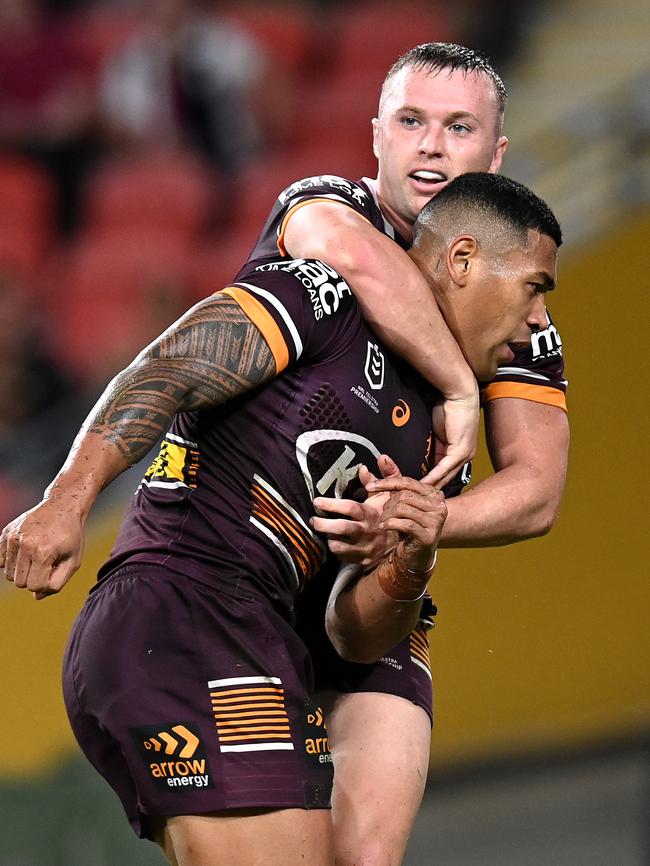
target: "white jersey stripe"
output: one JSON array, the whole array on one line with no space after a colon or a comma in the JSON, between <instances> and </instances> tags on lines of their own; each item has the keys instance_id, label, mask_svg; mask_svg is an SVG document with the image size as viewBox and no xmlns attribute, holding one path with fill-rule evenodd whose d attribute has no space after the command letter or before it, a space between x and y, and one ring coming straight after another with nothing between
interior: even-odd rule
<instances>
[{"instance_id":1,"label":"white jersey stripe","mask_svg":"<svg viewBox=\"0 0 650 866\"><path fill-rule=\"evenodd\" d=\"M519 367L499 367L497 371L497 378L501 375L517 375L525 377L538 379L549 382L551 381L549 377L538 373L534 373L527 368Z\"/></svg>"},{"instance_id":2,"label":"white jersey stripe","mask_svg":"<svg viewBox=\"0 0 650 866\"><path fill-rule=\"evenodd\" d=\"M289 565L297 586L300 586L300 579L294 562L289 552L279 539L263 524L251 516L249 519L251 523L257 527L261 532L265 534L280 551Z\"/></svg>"}]
</instances>

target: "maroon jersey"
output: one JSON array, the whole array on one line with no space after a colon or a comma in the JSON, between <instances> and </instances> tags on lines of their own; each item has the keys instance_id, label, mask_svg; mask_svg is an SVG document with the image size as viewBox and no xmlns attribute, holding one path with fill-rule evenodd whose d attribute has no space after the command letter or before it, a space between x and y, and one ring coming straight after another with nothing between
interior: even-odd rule
<instances>
[{"instance_id":1,"label":"maroon jersey","mask_svg":"<svg viewBox=\"0 0 650 866\"><path fill-rule=\"evenodd\" d=\"M392 238L404 249L408 246L383 216L378 204L374 190L374 181L366 178L356 182L329 174L298 180L281 192L242 273L253 264L275 259L280 255L287 256L284 244L285 229L293 213L300 208L325 200L349 207L366 218L375 228ZM553 405L566 410L566 382L564 375L561 338L552 321L547 330L533 336L531 345L526 347L513 347L515 358L511 363L500 368L494 382L481 384L482 402L505 397L515 397Z\"/></svg>"},{"instance_id":2,"label":"maroon jersey","mask_svg":"<svg viewBox=\"0 0 650 866\"><path fill-rule=\"evenodd\" d=\"M238 303L263 334L274 355L278 377L271 382L218 408L178 414L133 500L109 560L99 574L104 577L126 562L149 562L214 585L242 585L258 590L284 610L292 608L295 595L327 560L326 544L309 526L314 496L351 496L361 463L377 473L376 458L387 452L407 474L418 477L427 469L431 443L431 404L438 395L411 369L382 346L364 321L349 287L335 271L320 262L309 260L282 260L253 266L225 291Z\"/></svg>"}]
</instances>

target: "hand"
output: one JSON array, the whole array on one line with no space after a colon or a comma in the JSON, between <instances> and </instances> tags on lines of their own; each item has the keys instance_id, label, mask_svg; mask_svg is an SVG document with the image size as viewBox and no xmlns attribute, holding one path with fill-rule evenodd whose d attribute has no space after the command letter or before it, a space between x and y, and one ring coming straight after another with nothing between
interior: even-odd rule
<instances>
[{"instance_id":1,"label":"hand","mask_svg":"<svg viewBox=\"0 0 650 866\"><path fill-rule=\"evenodd\" d=\"M0 535L0 568L4 570L6 579L13 582L16 587L30 589L35 599L40 600L61 590L80 565L84 541L83 522L70 500L58 498L45 500L7 525Z\"/></svg>"},{"instance_id":2,"label":"hand","mask_svg":"<svg viewBox=\"0 0 650 866\"><path fill-rule=\"evenodd\" d=\"M478 386L471 396L458 399L448 399L434 407L433 418L434 435L443 446L435 450L442 455L435 467L421 480L437 488L441 488L456 475L463 465L475 456L479 417Z\"/></svg>"},{"instance_id":3,"label":"hand","mask_svg":"<svg viewBox=\"0 0 650 866\"><path fill-rule=\"evenodd\" d=\"M447 509L444 496L440 491L420 481L405 477L393 477L369 482L368 489L374 492L391 492L388 501L384 506L383 514L379 522L379 529L389 532L397 532L400 538L401 558L404 567L417 572L427 571L433 564L436 551L447 515Z\"/></svg>"},{"instance_id":4,"label":"hand","mask_svg":"<svg viewBox=\"0 0 650 866\"><path fill-rule=\"evenodd\" d=\"M319 497L313 500L317 511L340 515L340 518L316 516L309 523L317 531L328 535L328 549L344 562L367 566L384 557L387 552L397 544L398 539L395 533L380 531L379 524L385 504L388 500L389 494L375 494L369 496L363 503L354 500ZM400 477L401 471L388 455L383 455L377 460L383 478ZM367 493L367 485L372 481L378 480L364 465L359 471L359 478Z\"/></svg>"}]
</instances>

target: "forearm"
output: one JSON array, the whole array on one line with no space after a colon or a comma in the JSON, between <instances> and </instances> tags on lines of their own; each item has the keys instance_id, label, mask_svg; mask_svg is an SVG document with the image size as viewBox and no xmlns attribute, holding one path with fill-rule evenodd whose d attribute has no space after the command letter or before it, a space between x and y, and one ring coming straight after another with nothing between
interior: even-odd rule
<instances>
[{"instance_id":1,"label":"forearm","mask_svg":"<svg viewBox=\"0 0 650 866\"><path fill-rule=\"evenodd\" d=\"M444 498L440 492L410 478L390 477L372 483L392 492L384 507L379 529L401 534L402 538L397 547L365 574L350 572L349 567L341 572L332 590L326 612L326 626L329 637L340 655L347 660L363 663L374 662L412 632L417 622L423 597L435 566L437 545L447 512Z\"/></svg>"},{"instance_id":2,"label":"forearm","mask_svg":"<svg viewBox=\"0 0 650 866\"><path fill-rule=\"evenodd\" d=\"M327 618L327 632L339 655L350 662L372 664L413 631L417 623L422 604L421 600L399 602L388 596L378 582L375 571L365 575L335 596L328 607Z\"/></svg>"},{"instance_id":3,"label":"forearm","mask_svg":"<svg viewBox=\"0 0 650 866\"><path fill-rule=\"evenodd\" d=\"M569 443L569 427L566 413L559 408L528 400L507 398L492 401L485 406L486 440L495 474L487 478L460 496L447 500L448 514L440 543L441 547L475 547L503 545L542 535L550 530L558 514L566 477Z\"/></svg>"},{"instance_id":4,"label":"forearm","mask_svg":"<svg viewBox=\"0 0 650 866\"><path fill-rule=\"evenodd\" d=\"M550 530L557 513L558 503L552 491L548 490L543 478L531 478L526 468L513 466L505 469L484 480L460 496L447 500L448 517L443 530L440 546L448 548L500 546L543 535Z\"/></svg>"},{"instance_id":5,"label":"forearm","mask_svg":"<svg viewBox=\"0 0 650 866\"><path fill-rule=\"evenodd\" d=\"M291 256L322 259L342 275L353 291L367 320L377 332L385 344L412 365L446 397L454 399L474 393L475 380L457 344L444 321L429 286L412 260L395 242L378 231L360 215L342 205L318 204L304 208L291 217L286 231L285 245ZM319 218L316 207L329 217Z\"/></svg>"}]
</instances>

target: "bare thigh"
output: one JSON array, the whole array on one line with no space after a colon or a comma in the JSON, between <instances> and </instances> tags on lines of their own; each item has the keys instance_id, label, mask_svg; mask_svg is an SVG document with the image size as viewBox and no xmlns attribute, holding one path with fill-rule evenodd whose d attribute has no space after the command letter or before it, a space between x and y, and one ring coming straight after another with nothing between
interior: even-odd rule
<instances>
[{"instance_id":1,"label":"bare thigh","mask_svg":"<svg viewBox=\"0 0 650 866\"><path fill-rule=\"evenodd\" d=\"M173 866L265 866L334 866L331 814L327 809L285 809L272 811L250 810L228 813L171 817L158 827L155 836Z\"/></svg>"},{"instance_id":2,"label":"bare thigh","mask_svg":"<svg viewBox=\"0 0 650 866\"><path fill-rule=\"evenodd\" d=\"M430 718L421 707L394 695L374 692L343 694L330 692L321 696L326 718L335 773L332 800L332 813L336 866L399 866L422 799L428 769L431 729Z\"/></svg>"}]
</instances>

